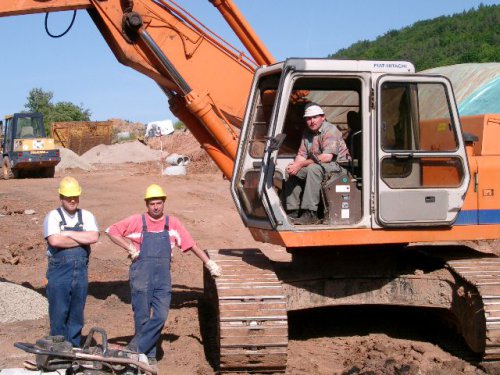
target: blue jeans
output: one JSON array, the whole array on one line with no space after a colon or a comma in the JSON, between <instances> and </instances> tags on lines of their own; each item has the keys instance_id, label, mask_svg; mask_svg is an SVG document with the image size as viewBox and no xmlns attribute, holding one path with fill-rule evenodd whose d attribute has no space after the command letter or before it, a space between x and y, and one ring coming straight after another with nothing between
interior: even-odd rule
<instances>
[{"instance_id":1,"label":"blue jeans","mask_svg":"<svg viewBox=\"0 0 500 375\"><path fill-rule=\"evenodd\" d=\"M49 257L48 262L48 268L46 276L48 281L46 289L49 305L50 331L50 336L61 335L75 347L79 347L81 343L81 333L84 323L84 310L88 288L88 257L83 255L79 252L74 252L71 250L66 250L58 253L57 255Z\"/></svg>"}]
</instances>

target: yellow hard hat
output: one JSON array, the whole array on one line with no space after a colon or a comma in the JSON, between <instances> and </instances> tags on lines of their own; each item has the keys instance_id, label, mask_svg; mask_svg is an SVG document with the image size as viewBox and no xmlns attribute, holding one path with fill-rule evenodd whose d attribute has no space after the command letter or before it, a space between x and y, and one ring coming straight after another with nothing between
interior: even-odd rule
<instances>
[{"instance_id":1,"label":"yellow hard hat","mask_svg":"<svg viewBox=\"0 0 500 375\"><path fill-rule=\"evenodd\" d=\"M146 200L154 198L161 198L166 199L166 195L162 187L156 184L150 184L146 190L146 192L144 198Z\"/></svg>"},{"instance_id":2,"label":"yellow hard hat","mask_svg":"<svg viewBox=\"0 0 500 375\"><path fill-rule=\"evenodd\" d=\"M75 178L71 177L65 177L61 180L58 191L60 195L62 195L66 197L71 197L80 196L82 190L78 182Z\"/></svg>"}]
</instances>

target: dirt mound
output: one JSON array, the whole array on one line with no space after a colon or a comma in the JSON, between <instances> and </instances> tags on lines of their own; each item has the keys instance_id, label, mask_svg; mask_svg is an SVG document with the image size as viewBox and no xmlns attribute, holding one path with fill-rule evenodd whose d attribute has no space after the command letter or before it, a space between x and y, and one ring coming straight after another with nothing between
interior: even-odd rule
<instances>
[{"instance_id":1,"label":"dirt mound","mask_svg":"<svg viewBox=\"0 0 500 375\"><path fill-rule=\"evenodd\" d=\"M157 137L148 139L148 146L159 151L162 146L164 156L174 153L188 156L192 163L188 167L188 172L193 173L202 172L207 173L211 173L219 171L217 166L202 148L190 131L176 131L169 136Z\"/></svg>"},{"instance_id":2,"label":"dirt mound","mask_svg":"<svg viewBox=\"0 0 500 375\"><path fill-rule=\"evenodd\" d=\"M59 148L61 158L61 162L56 166L55 171L62 171L73 168L78 168L83 170L90 171L92 168L91 164L85 161L77 154L71 150L63 147Z\"/></svg>"},{"instance_id":3,"label":"dirt mound","mask_svg":"<svg viewBox=\"0 0 500 375\"><path fill-rule=\"evenodd\" d=\"M219 171L218 167L214 163L189 131L178 131L171 135L160 138L150 138L147 145L137 141L118 143L111 145L100 144L92 148L80 156L68 149L60 147L61 161L56 167L56 171L62 172L67 169L76 168L87 171L93 170L97 164L145 163L152 162L159 162L163 159L164 166L169 165L164 161L168 155L175 153L187 156L190 162L187 168L189 173L214 173Z\"/></svg>"},{"instance_id":4,"label":"dirt mound","mask_svg":"<svg viewBox=\"0 0 500 375\"><path fill-rule=\"evenodd\" d=\"M99 145L89 150L81 156L81 159L86 162L92 164L117 164L130 162L137 163L152 161L160 161L160 152L149 147L138 141L119 143L111 145Z\"/></svg>"}]
</instances>

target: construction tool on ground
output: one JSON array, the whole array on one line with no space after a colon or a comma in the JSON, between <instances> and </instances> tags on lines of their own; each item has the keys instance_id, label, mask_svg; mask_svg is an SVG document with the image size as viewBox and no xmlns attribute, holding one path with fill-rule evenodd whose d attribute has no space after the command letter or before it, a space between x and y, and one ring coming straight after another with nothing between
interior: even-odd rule
<instances>
[{"instance_id":1,"label":"construction tool on ground","mask_svg":"<svg viewBox=\"0 0 500 375\"><path fill-rule=\"evenodd\" d=\"M16 342L15 347L35 355L35 362L27 361L24 366L31 370L36 370L44 372L49 372L63 370L76 375L91 375L120 374L127 375L138 374L157 375L157 369L149 364L146 355L121 349L112 349L108 346L107 335L103 329L94 327L90 331L82 348L73 348L70 342L64 340L64 336L48 336L37 340L35 344Z\"/></svg>"},{"instance_id":2,"label":"construction tool on ground","mask_svg":"<svg viewBox=\"0 0 500 375\"><path fill-rule=\"evenodd\" d=\"M85 9L118 59L122 63L152 78L168 96L171 111L183 122L230 181L230 192L243 222L256 240L285 247L293 259L285 263L273 262L258 249L231 249L208 252L222 266L224 275L213 282L208 278L205 288L218 327L214 331L218 364L214 365L219 371L268 372L286 371L288 332L288 311L343 305L385 305L435 309L445 312L470 347L481 358L495 364L500 358L500 313L495 309L500 295L499 259L464 246L452 247L438 243L500 239L500 165L498 117L463 132L450 81L444 76L416 74L412 63L404 61L371 61L291 58L277 63L231 0L211 0L251 55L238 51L209 30L173 0L14 0L0 3L0 16ZM283 196L286 166L293 160L302 136L304 105L314 101L324 109L328 121L351 129L348 143L352 160L344 166L347 173L325 184L320 212L321 224L296 226L287 216ZM431 247L414 246L420 243L433 243Z\"/></svg>"}]
</instances>

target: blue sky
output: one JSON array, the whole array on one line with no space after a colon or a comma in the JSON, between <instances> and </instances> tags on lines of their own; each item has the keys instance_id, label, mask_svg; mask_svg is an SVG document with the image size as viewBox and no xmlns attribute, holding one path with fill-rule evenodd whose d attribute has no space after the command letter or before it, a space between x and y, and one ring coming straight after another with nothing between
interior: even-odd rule
<instances>
[{"instance_id":1,"label":"blue sky","mask_svg":"<svg viewBox=\"0 0 500 375\"><path fill-rule=\"evenodd\" d=\"M169 110L165 95L151 79L118 63L85 11L78 11L73 28L63 37L55 40L44 33L44 14L0 18L2 56L0 60L2 89L0 93L0 116L23 110L29 90L36 87L54 92L53 102L69 101L89 109L92 113L92 120L99 121L115 118L146 123L152 121L170 118L175 121ZM363 0L340 1L334 0L234 0L237 5L276 59L281 60L287 57L324 57L359 40L372 40L390 30L403 28L418 21L461 12L482 5L500 4L500 1L478 0L422 0L416 1L392 0L369 1ZM242 48L216 9L206 0L177 0L180 4L211 29L237 47ZM63 32L71 21L72 12L60 12L49 15L49 29L54 35Z\"/></svg>"}]
</instances>

